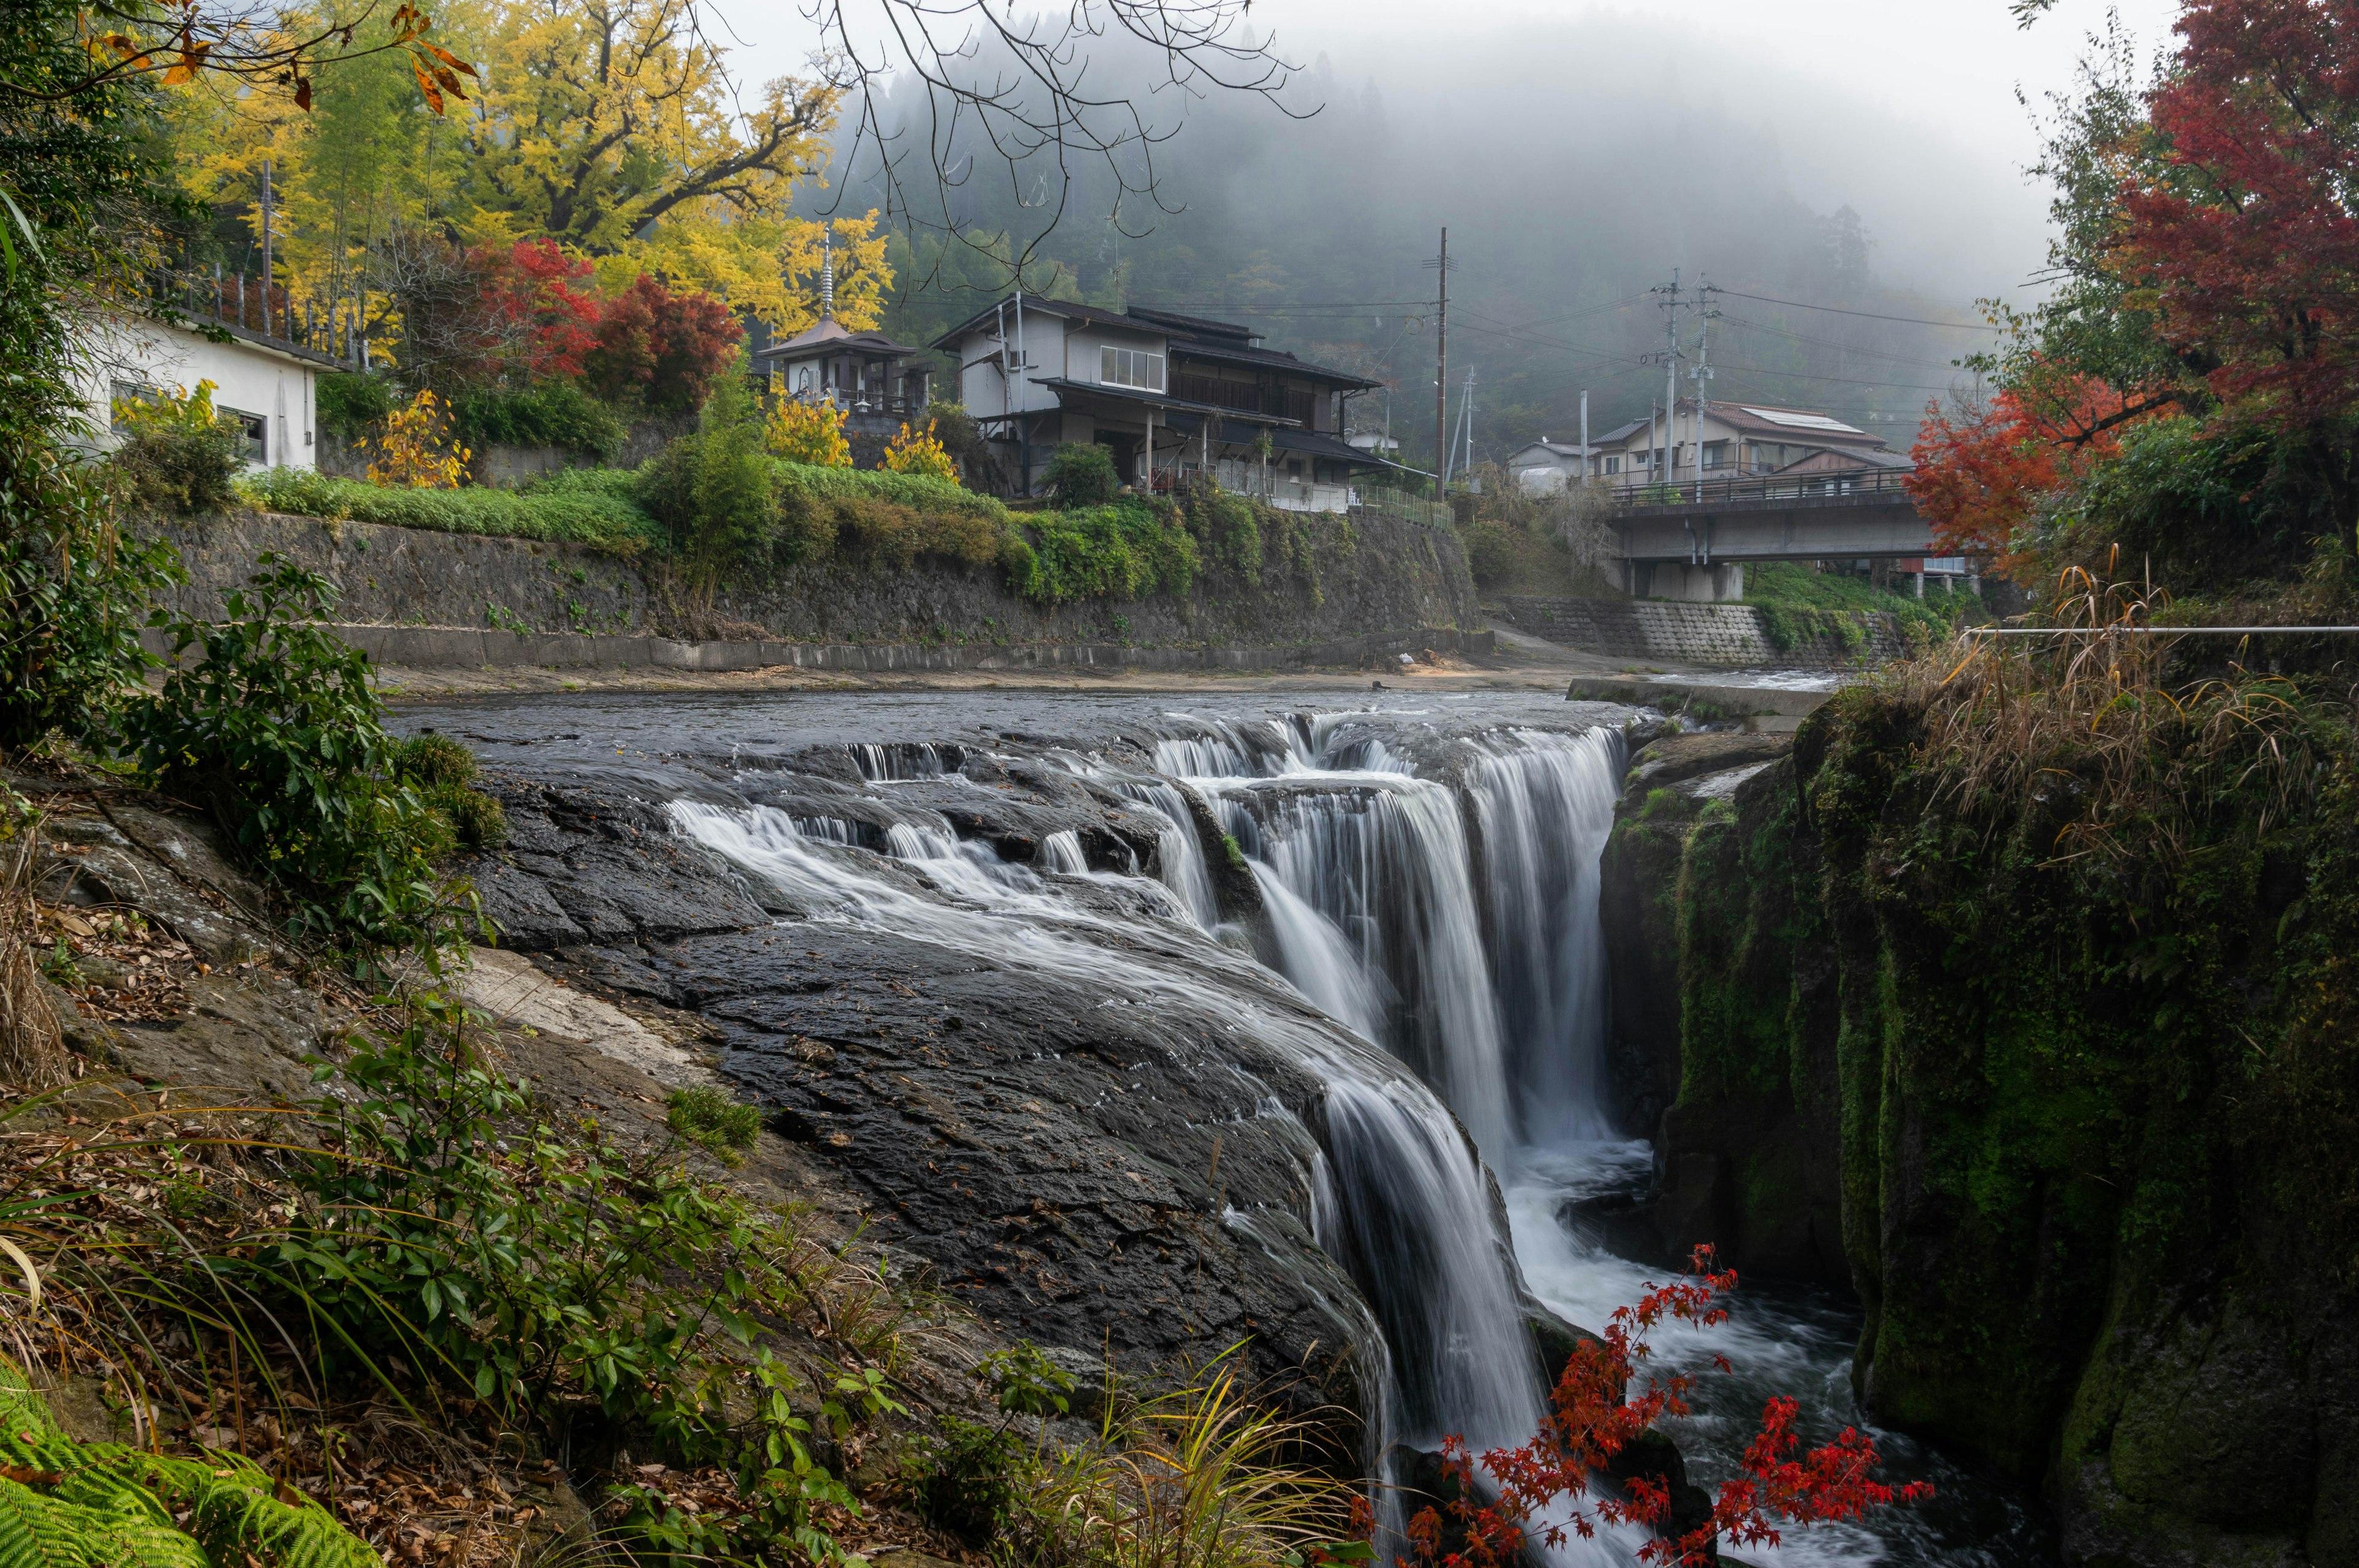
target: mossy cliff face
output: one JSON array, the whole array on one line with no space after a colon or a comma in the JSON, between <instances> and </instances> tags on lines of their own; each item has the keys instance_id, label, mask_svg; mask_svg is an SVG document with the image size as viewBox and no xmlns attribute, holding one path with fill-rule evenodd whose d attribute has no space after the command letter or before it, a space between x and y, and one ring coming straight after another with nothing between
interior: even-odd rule
<instances>
[{"instance_id":1,"label":"mossy cliff face","mask_svg":"<svg viewBox=\"0 0 2359 1568\"><path fill-rule=\"evenodd\" d=\"M1922 717L1898 699L1854 688L1807 722L1789 756L1716 803L1658 791L1627 802L1606 859L1605 913L1616 969L1615 1057L1626 1109L1676 1084L1656 1126L1665 1185L1657 1211L1669 1250L1709 1240L1741 1269L1824 1277L1854 1289L1866 1313L1854 1380L1875 1417L2046 1483L2059 1509L2071 1560L2103 1564L2359 1563L2359 786L2339 761L2305 812L2264 827L2255 787L2207 802L2171 865L2057 849L2076 795L2066 781L2023 802L1949 806L1919 745Z\"/></svg>"}]
</instances>

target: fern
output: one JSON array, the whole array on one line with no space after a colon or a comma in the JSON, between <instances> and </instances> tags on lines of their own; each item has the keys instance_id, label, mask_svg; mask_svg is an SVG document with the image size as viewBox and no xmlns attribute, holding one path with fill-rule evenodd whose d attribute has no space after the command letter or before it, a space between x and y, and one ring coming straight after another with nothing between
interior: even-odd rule
<instances>
[{"instance_id":1,"label":"fern","mask_svg":"<svg viewBox=\"0 0 2359 1568\"><path fill-rule=\"evenodd\" d=\"M27 1480L0 1478L0 1568L383 1568L376 1552L339 1525L328 1509L240 1455L209 1451L203 1460L163 1456L118 1444L81 1444L68 1437L18 1369L0 1360L0 1460Z\"/></svg>"}]
</instances>

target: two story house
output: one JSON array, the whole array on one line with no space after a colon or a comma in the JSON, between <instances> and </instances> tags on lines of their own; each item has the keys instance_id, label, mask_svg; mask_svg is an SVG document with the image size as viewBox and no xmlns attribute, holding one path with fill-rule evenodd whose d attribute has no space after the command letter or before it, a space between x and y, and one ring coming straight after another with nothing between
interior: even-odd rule
<instances>
[{"instance_id":1,"label":"two story house","mask_svg":"<svg viewBox=\"0 0 2359 1568\"><path fill-rule=\"evenodd\" d=\"M1344 439L1344 399L1380 384L1272 350L1250 328L1139 307L1119 311L1016 294L998 302L938 339L933 346L956 355L961 399L995 445L1022 492L1031 494L1059 445L1097 443L1111 448L1123 478L1141 489L1167 490L1208 476L1223 489L1264 496L1274 505L1295 510L1341 511L1353 503L1353 476L1387 466L1383 459Z\"/></svg>"},{"instance_id":2,"label":"two story house","mask_svg":"<svg viewBox=\"0 0 2359 1568\"><path fill-rule=\"evenodd\" d=\"M1873 469L1909 467L1907 456L1886 450L1881 438L1823 413L1766 405L1706 402L1699 433L1694 401L1680 400L1667 433L1660 416L1632 421L1595 439L1588 461L1590 478L1620 488L1784 474L1832 474ZM1521 453L1510 464L1527 460Z\"/></svg>"}]
</instances>

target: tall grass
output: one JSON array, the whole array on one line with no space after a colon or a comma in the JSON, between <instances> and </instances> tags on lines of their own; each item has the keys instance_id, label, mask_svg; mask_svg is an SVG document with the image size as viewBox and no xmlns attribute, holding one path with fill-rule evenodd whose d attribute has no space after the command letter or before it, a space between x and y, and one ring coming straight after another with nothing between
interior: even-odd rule
<instances>
[{"instance_id":1,"label":"tall grass","mask_svg":"<svg viewBox=\"0 0 2359 1568\"><path fill-rule=\"evenodd\" d=\"M1310 1421L1278 1414L1270 1401L1242 1383L1232 1351L1176 1390L1136 1402L1113 1399L1094 1439L1069 1448L1044 1441L1018 1482L1019 1505L992 1549L995 1562L1028 1568L1245 1568L1317 1560L1318 1550L1342 1542L1355 1532L1356 1486L1304 1462L1319 1444Z\"/></svg>"},{"instance_id":2,"label":"tall grass","mask_svg":"<svg viewBox=\"0 0 2359 1568\"><path fill-rule=\"evenodd\" d=\"M59 1022L45 992L40 973L39 935L32 889L38 861L38 821L28 813L16 813L17 820L0 828L0 1080L37 1088L67 1082L71 1073L61 1044Z\"/></svg>"},{"instance_id":3,"label":"tall grass","mask_svg":"<svg viewBox=\"0 0 2359 1568\"><path fill-rule=\"evenodd\" d=\"M2249 803L2255 830L2264 832L2307 808L2332 767L2347 765L2351 741L2347 709L2292 679L2232 665L2224 675L2173 679L2174 654L2184 640L2150 630L2169 601L2167 591L2147 581L2106 581L2077 566L2060 574L2050 637L1957 637L1946 645L1888 669L1877 688L1924 710L1929 723L1919 756L1940 775L1933 803L1977 815L1997 806L2046 806L2063 819L2056 843L2058 860L2152 852L2167 867L2185 856L2198 823L2232 796Z\"/></svg>"}]
</instances>

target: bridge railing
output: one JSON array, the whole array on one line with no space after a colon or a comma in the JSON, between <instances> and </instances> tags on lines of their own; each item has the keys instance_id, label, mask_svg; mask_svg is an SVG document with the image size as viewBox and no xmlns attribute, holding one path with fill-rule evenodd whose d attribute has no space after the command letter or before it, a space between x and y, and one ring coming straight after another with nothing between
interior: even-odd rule
<instances>
[{"instance_id":1,"label":"bridge railing","mask_svg":"<svg viewBox=\"0 0 2359 1568\"><path fill-rule=\"evenodd\" d=\"M1614 504L1621 512L1658 507L1685 507L1749 502L1836 499L1841 497L1906 494L1906 482L1914 469L1865 470L1802 475L1717 480L1629 488L1614 497Z\"/></svg>"}]
</instances>

